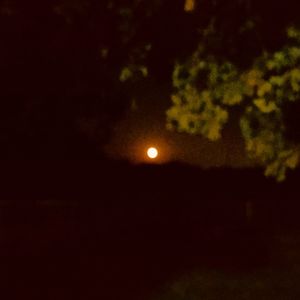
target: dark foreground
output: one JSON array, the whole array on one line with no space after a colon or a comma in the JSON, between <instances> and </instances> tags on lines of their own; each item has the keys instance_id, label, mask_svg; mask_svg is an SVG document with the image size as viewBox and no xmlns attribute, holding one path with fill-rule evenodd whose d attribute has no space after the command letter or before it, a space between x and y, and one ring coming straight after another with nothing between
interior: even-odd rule
<instances>
[{"instance_id":1,"label":"dark foreground","mask_svg":"<svg viewBox=\"0 0 300 300\"><path fill-rule=\"evenodd\" d=\"M298 299L300 266L300 224L298 220L297 187L298 174L294 173L286 184L278 185L262 177L259 171L218 170L205 172L189 167L176 165L164 166L141 166L133 168L125 164L101 165L92 166L40 167L24 168L17 173L8 170L3 182L0 211L1 294L8 299L195 299L192 297L207 299L275 299ZM250 202L253 213L249 215L246 208ZM246 292L243 296L236 296L241 290Z\"/></svg>"}]
</instances>

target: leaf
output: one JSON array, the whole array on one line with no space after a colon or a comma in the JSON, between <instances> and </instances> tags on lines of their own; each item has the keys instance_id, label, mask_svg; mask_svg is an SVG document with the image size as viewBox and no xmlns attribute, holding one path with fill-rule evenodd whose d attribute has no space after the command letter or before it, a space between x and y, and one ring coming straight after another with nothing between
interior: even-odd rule
<instances>
[{"instance_id":1,"label":"leaf","mask_svg":"<svg viewBox=\"0 0 300 300\"><path fill-rule=\"evenodd\" d=\"M273 162L267 165L267 166L264 173L266 177L268 177L273 176L273 177L277 175L279 170L280 164L281 163L277 160Z\"/></svg>"},{"instance_id":2,"label":"leaf","mask_svg":"<svg viewBox=\"0 0 300 300\"><path fill-rule=\"evenodd\" d=\"M141 74L142 72L143 77L147 77L148 75L148 70L146 66L141 66L140 68Z\"/></svg>"},{"instance_id":3,"label":"leaf","mask_svg":"<svg viewBox=\"0 0 300 300\"><path fill-rule=\"evenodd\" d=\"M182 102L180 97L177 95L172 95L171 98L174 105L177 106L181 105Z\"/></svg>"},{"instance_id":4,"label":"leaf","mask_svg":"<svg viewBox=\"0 0 300 300\"><path fill-rule=\"evenodd\" d=\"M298 151L294 151L286 160L285 163L286 166L291 169L295 169L297 167L299 160L299 153Z\"/></svg>"},{"instance_id":5,"label":"leaf","mask_svg":"<svg viewBox=\"0 0 300 300\"><path fill-rule=\"evenodd\" d=\"M245 83L251 87L257 86L261 81L263 73L259 70L257 69L253 69L244 75L244 80L247 82Z\"/></svg>"},{"instance_id":6,"label":"leaf","mask_svg":"<svg viewBox=\"0 0 300 300\"><path fill-rule=\"evenodd\" d=\"M122 69L119 79L121 82L125 82L126 81L133 76L133 74L131 70L127 67L126 67Z\"/></svg>"},{"instance_id":7,"label":"leaf","mask_svg":"<svg viewBox=\"0 0 300 300\"><path fill-rule=\"evenodd\" d=\"M300 69L296 68L292 69L290 73L291 79L291 80L295 81L299 81L300 83Z\"/></svg>"},{"instance_id":8,"label":"leaf","mask_svg":"<svg viewBox=\"0 0 300 300\"><path fill-rule=\"evenodd\" d=\"M243 97L242 93L243 87L240 82L231 82L223 85L222 88L219 89L220 91L222 102L223 104L233 106L241 103L243 99ZM216 93L218 90L218 88L216 88Z\"/></svg>"},{"instance_id":9,"label":"leaf","mask_svg":"<svg viewBox=\"0 0 300 300\"><path fill-rule=\"evenodd\" d=\"M264 82L258 89L257 93L259 97L263 97L265 94L270 93L272 89L272 85L268 82Z\"/></svg>"},{"instance_id":10,"label":"leaf","mask_svg":"<svg viewBox=\"0 0 300 300\"><path fill-rule=\"evenodd\" d=\"M258 98L253 101L256 106L261 112L266 113L270 113L278 109L274 101L269 101L268 104L264 98Z\"/></svg>"},{"instance_id":11,"label":"leaf","mask_svg":"<svg viewBox=\"0 0 300 300\"><path fill-rule=\"evenodd\" d=\"M294 27L292 26L287 29L287 34L289 38L299 40L300 38L300 31Z\"/></svg>"},{"instance_id":12,"label":"leaf","mask_svg":"<svg viewBox=\"0 0 300 300\"><path fill-rule=\"evenodd\" d=\"M280 65L281 65L285 64L286 60L283 52L278 51L278 53L277 51L274 55L274 62Z\"/></svg>"},{"instance_id":13,"label":"leaf","mask_svg":"<svg viewBox=\"0 0 300 300\"><path fill-rule=\"evenodd\" d=\"M290 57L294 60L296 60L300 58L300 48L298 47L291 47L290 49L289 47L289 51L288 49Z\"/></svg>"},{"instance_id":14,"label":"leaf","mask_svg":"<svg viewBox=\"0 0 300 300\"><path fill-rule=\"evenodd\" d=\"M269 71L271 71L275 69L276 65L276 64L273 60L269 60L268 62L267 60L266 66Z\"/></svg>"},{"instance_id":15,"label":"leaf","mask_svg":"<svg viewBox=\"0 0 300 300\"><path fill-rule=\"evenodd\" d=\"M285 77L281 76L272 76L270 79L270 83L273 85L280 87L281 86L285 83Z\"/></svg>"},{"instance_id":16,"label":"leaf","mask_svg":"<svg viewBox=\"0 0 300 300\"><path fill-rule=\"evenodd\" d=\"M221 127L220 123L215 120L211 120L207 125L207 134L206 134L208 139L212 141L214 141L218 140L221 136Z\"/></svg>"},{"instance_id":17,"label":"leaf","mask_svg":"<svg viewBox=\"0 0 300 300\"><path fill-rule=\"evenodd\" d=\"M296 68L292 70L291 69L290 76L291 84L293 92L294 92L298 93L300 90L300 70Z\"/></svg>"}]
</instances>

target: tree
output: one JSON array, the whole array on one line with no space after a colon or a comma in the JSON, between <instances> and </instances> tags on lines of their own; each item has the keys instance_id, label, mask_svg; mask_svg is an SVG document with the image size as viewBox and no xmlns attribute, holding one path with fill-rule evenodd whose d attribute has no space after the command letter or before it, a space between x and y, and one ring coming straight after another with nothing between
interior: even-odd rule
<instances>
[{"instance_id":1,"label":"tree","mask_svg":"<svg viewBox=\"0 0 300 300\"><path fill-rule=\"evenodd\" d=\"M265 175L270 176L275 176L278 181L285 180L286 170L296 168L299 160L299 123L297 119L299 108L298 101L300 97L300 32L297 27L289 26L286 33L287 39L283 42L279 42L280 47L276 50L266 44L261 49L262 55L257 55L259 48L251 50L240 56L233 57L230 52L239 53L243 48L238 37L231 39L232 47L221 52L221 45L226 45L223 38L230 39L228 33L220 36L220 32L215 29L219 26L214 19L204 31L197 49L186 61L176 64L173 74L173 86L175 91L172 97L172 106L167 112L168 129L174 129L192 134L200 134L213 141L221 138L222 130L231 117L238 117L241 131L245 144L246 152L257 161L265 166ZM248 18L244 26L237 28L242 36L244 32L252 29L256 24Z\"/></svg>"}]
</instances>

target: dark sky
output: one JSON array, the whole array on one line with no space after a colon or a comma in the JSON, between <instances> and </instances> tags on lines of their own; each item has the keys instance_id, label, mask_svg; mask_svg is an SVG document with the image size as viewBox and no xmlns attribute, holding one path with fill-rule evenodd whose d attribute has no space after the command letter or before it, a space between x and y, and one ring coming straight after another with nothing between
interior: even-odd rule
<instances>
[{"instance_id":1,"label":"dark sky","mask_svg":"<svg viewBox=\"0 0 300 300\"><path fill-rule=\"evenodd\" d=\"M159 148L160 156L155 162L164 163L174 161L179 161L204 167L226 166L235 167L244 167L253 164L246 156L243 143L240 134L237 122L229 122L231 127L225 129L222 139L216 142L212 142L200 136L191 135L183 133L172 132L166 129L166 118L165 114L166 110L171 104L170 97L171 91L168 87L156 82L141 84L141 92L134 97L132 108L127 111L125 115L116 125L111 139L109 143L106 147L107 153L114 158L121 159L126 159L135 163L144 163L149 161L146 156L146 149L151 146Z\"/></svg>"},{"instance_id":2,"label":"dark sky","mask_svg":"<svg viewBox=\"0 0 300 300\"><path fill-rule=\"evenodd\" d=\"M16 1L6 1L0 4L2 48L0 50L0 63L2 68L1 110L0 127L3 146L1 148L2 157L35 158L83 158L98 157L102 145L107 141L111 125L117 120L114 131L106 148L109 155L115 158L124 158L134 162L144 162L146 148L153 145L160 149L159 163L177 160L206 167L215 166L243 166L251 164L245 155L238 127L229 120L229 128L225 131L223 139L214 143L200 137L166 131L165 111L170 105L172 71L175 61L190 55L195 48L199 37L197 28L206 25L195 15L185 13L183 9L184 0L177 2L166 0L160 9L151 18L143 20L148 10L143 8L131 22L124 21L119 12L118 4L112 15L108 15L101 5L106 1L77 1L62 1L58 7L50 1L46 1L47 5L32 3L23 4ZM133 96L135 105L119 120L127 103L119 94L123 91L118 80L121 69L132 61L128 58L133 54L138 64L146 64L151 78L157 78L140 84L139 91ZM231 24L233 17L239 25L240 12L235 16L234 4L231 8L230 2L220 1L220 12L209 9L211 1L202 9L208 20L216 13L220 18L220 24L227 24L232 31L224 31L221 45L222 51L226 48L223 43L229 37L236 36L235 23ZM270 15L272 22L267 22L272 29L279 26L272 21L276 14L283 5L282 2L272 5L257 5L264 12L261 16ZM140 59L136 52L144 43L153 45L146 61ZM119 31L121 23L136 32L128 46L124 47L124 37L130 38L131 33ZM272 30L264 32L264 22L259 22L263 37L273 40L275 35L269 34ZM104 48L110 49L108 57L104 59L100 54ZM291 5L285 5L287 10L294 12ZM259 11L254 0L253 12ZM88 2L87 7L75 4ZM228 18L228 11L232 11L232 18ZM252 38L248 38L252 45L256 45ZM148 9L155 11L151 4ZM283 19L287 19L289 14L285 14ZM241 49L248 47L246 42ZM279 19L280 24L286 21Z\"/></svg>"}]
</instances>

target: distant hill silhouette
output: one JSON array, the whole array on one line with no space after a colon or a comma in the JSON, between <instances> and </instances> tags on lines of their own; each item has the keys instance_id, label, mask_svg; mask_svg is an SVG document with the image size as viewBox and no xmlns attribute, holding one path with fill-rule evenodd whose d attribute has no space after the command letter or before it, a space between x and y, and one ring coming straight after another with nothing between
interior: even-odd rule
<instances>
[{"instance_id":1,"label":"distant hill silhouette","mask_svg":"<svg viewBox=\"0 0 300 300\"><path fill-rule=\"evenodd\" d=\"M245 216L245 203L250 200L255 206L255 217L267 223L271 221L275 222L281 213L293 214L296 219L299 170L292 172L285 183L278 184L272 179L265 178L261 169L231 169L219 168L204 170L197 167L175 162L163 165L132 165L125 161L105 161L50 161L46 162L30 161L7 164L2 168L2 187L0 193L0 198L2 205L16 204L45 205L79 205L85 207L96 207L101 209L103 215L116 215L144 220L153 218L156 214L158 218L165 218L190 220L194 218L198 221L227 223L234 222L244 222Z\"/></svg>"}]
</instances>

